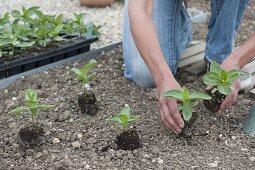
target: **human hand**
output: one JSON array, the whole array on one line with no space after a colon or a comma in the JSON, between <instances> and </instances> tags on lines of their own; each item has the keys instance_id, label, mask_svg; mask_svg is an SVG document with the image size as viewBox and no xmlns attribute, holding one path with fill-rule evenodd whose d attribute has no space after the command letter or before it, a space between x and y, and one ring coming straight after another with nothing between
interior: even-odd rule
<instances>
[{"instance_id":1,"label":"human hand","mask_svg":"<svg viewBox=\"0 0 255 170\"><path fill-rule=\"evenodd\" d=\"M161 82L157 87L159 99L159 108L161 116L161 119L165 126L169 128L172 132L176 134L180 134L182 132L182 128L184 128L184 122L177 108L177 103L176 99L172 99L161 97L161 94L169 90L176 89L181 89L180 85L178 84L174 78L170 78Z\"/></svg>"},{"instance_id":2,"label":"human hand","mask_svg":"<svg viewBox=\"0 0 255 170\"><path fill-rule=\"evenodd\" d=\"M225 99L222 103L220 107L220 110L218 111L224 111L232 105L234 104L237 98L239 90L240 90L240 79L238 79L238 80L234 82L231 86L233 88L233 92L227 96L226 97ZM232 69L239 69L241 68L238 68L238 64L233 61L231 61L228 59L227 59L222 63L221 67L225 70L228 71Z\"/></svg>"}]
</instances>

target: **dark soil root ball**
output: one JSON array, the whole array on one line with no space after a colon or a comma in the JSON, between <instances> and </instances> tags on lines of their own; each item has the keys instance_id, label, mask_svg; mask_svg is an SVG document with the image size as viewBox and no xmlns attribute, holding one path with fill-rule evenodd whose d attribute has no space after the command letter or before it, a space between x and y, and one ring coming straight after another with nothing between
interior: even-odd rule
<instances>
[{"instance_id":1,"label":"dark soil root ball","mask_svg":"<svg viewBox=\"0 0 255 170\"><path fill-rule=\"evenodd\" d=\"M225 95L224 95L220 93L219 92L218 90L213 93L212 92L213 89L209 90L204 91L212 97L212 99L210 100L204 100L203 103L206 108L210 111L213 112L217 112L220 108L220 106L225 99Z\"/></svg>"},{"instance_id":2,"label":"dark soil root ball","mask_svg":"<svg viewBox=\"0 0 255 170\"><path fill-rule=\"evenodd\" d=\"M97 101L94 93L87 91L86 92L78 96L78 103L81 110L82 115L83 114L94 115L98 112L98 107L96 103Z\"/></svg>"},{"instance_id":3,"label":"dark soil root ball","mask_svg":"<svg viewBox=\"0 0 255 170\"><path fill-rule=\"evenodd\" d=\"M25 146L30 147L34 147L40 144L43 136L45 132L44 131L43 127L36 125L29 125L31 126L26 126L20 129L19 132L19 136L21 140L21 141Z\"/></svg>"},{"instance_id":4,"label":"dark soil root ball","mask_svg":"<svg viewBox=\"0 0 255 170\"><path fill-rule=\"evenodd\" d=\"M127 131L123 131L120 135L119 134L116 138L117 149L122 150L133 150L137 149L141 147L141 145L140 141L139 136L136 130L125 130Z\"/></svg>"},{"instance_id":5,"label":"dark soil root ball","mask_svg":"<svg viewBox=\"0 0 255 170\"><path fill-rule=\"evenodd\" d=\"M185 127L183 129L181 134L179 134L185 138L191 138L192 136L195 123L196 120L198 116L196 112L193 112L192 118L188 121L185 121Z\"/></svg>"}]
</instances>

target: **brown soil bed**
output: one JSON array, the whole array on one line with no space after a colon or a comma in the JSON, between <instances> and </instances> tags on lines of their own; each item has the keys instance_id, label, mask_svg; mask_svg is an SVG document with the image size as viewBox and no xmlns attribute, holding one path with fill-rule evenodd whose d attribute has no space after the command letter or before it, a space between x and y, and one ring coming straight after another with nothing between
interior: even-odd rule
<instances>
[{"instance_id":1,"label":"brown soil bed","mask_svg":"<svg viewBox=\"0 0 255 170\"><path fill-rule=\"evenodd\" d=\"M206 169L212 166L216 166L220 169L254 169L255 162L251 161L255 154L255 143L254 138L248 136L243 133L241 126L245 116L254 101L244 96L240 95L235 105L226 112L222 113L212 114L201 105L195 110L199 115L195 123L193 135L191 139L176 136L163 126L160 120L155 89L144 89L137 86L123 77L123 62L121 49L116 49L102 56L94 70L96 77L92 84L98 103L99 110L96 116L85 115L80 113L77 98L77 94L82 92L81 85L74 81L67 71L72 67L82 67L86 62L71 63L43 73L26 77L12 85L6 90L0 90L0 135L0 161L1 169L91 169L192 169ZM57 108L48 112L41 112L40 121L46 132L41 146L34 149L23 150L19 145L18 130L29 122L30 118L27 113L19 117L12 117L6 113L15 107L23 104L24 89L29 87L38 89L40 100L48 104L56 104ZM122 131L105 121L107 117L118 113L125 104L129 104L132 109L132 113L141 116L139 123L135 125L140 136L142 147L133 151L115 150L111 149L102 153L103 148L110 144ZM205 87L201 85L201 78L194 82L195 77L181 71L177 76L179 82L194 90L204 90ZM53 138L58 138L61 142L53 144ZM185 81L181 78L185 77Z\"/></svg>"}]
</instances>

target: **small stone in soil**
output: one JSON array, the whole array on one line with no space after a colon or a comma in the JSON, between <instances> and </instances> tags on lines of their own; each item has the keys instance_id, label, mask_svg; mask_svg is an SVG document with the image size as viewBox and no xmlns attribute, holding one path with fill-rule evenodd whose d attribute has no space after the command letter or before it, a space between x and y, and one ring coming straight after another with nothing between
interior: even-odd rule
<instances>
[{"instance_id":1,"label":"small stone in soil","mask_svg":"<svg viewBox=\"0 0 255 170\"><path fill-rule=\"evenodd\" d=\"M63 122L68 119L70 118L71 112L68 110L67 109L64 113L60 113L58 116L57 121L59 122Z\"/></svg>"},{"instance_id":2,"label":"small stone in soil","mask_svg":"<svg viewBox=\"0 0 255 170\"><path fill-rule=\"evenodd\" d=\"M81 145L80 143L76 141L77 142L72 142L72 145L74 149L78 149L82 146Z\"/></svg>"},{"instance_id":3,"label":"small stone in soil","mask_svg":"<svg viewBox=\"0 0 255 170\"><path fill-rule=\"evenodd\" d=\"M78 135L77 133L77 138L81 140L83 136L83 135L79 133Z\"/></svg>"},{"instance_id":4,"label":"small stone in soil","mask_svg":"<svg viewBox=\"0 0 255 170\"><path fill-rule=\"evenodd\" d=\"M253 162L255 162L255 157L250 157L249 160Z\"/></svg>"},{"instance_id":5,"label":"small stone in soil","mask_svg":"<svg viewBox=\"0 0 255 170\"><path fill-rule=\"evenodd\" d=\"M54 138L53 140L53 144L57 144L61 142L60 141L58 138Z\"/></svg>"}]
</instances>

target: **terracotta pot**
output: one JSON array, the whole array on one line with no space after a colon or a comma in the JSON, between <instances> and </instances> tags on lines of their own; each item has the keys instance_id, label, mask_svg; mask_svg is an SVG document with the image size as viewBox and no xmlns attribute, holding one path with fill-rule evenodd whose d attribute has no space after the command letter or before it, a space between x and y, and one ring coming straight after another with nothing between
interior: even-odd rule
<instances>
[{"instance_id":1,"label":"terracotta pot","mask_svg":"<svg viewBox=\"0 0 255 170\"><path fill-rule=\"evenodd\" d=\"M115 0L80 0L81 4L85 5L89 7L104 7L113 3Z\"/></svg>"}]
</instances>

